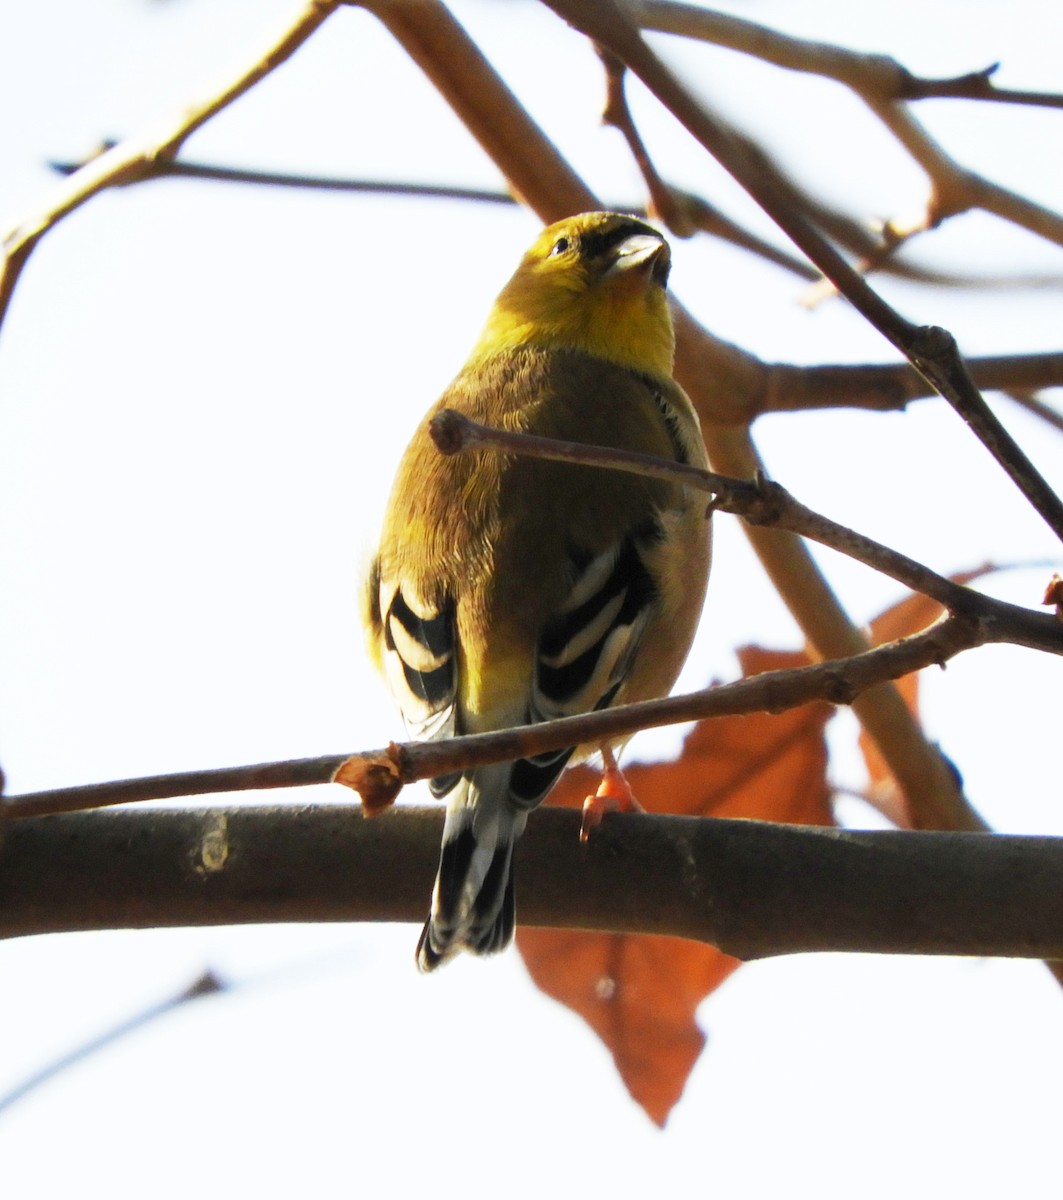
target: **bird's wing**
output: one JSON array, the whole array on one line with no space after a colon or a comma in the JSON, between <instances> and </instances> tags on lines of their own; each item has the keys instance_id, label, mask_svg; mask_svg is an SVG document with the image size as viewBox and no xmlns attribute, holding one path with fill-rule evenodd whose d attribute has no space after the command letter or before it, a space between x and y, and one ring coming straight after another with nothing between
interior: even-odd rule
<instances>
[{"instance_id":1,"label":"bird's wing","mask_svg":"<svg viewBox=\"0 0 1063 1200\"><path fill-rule=\"evenodd\" d=\"M534 678L528 716L530 721L541 721L603 709L611 704L624 680L650 615L656 589L642 556L642 546L655 540L653 530L648 527L593 557L573 554L573 584L561 607L546 621L537 642ZM538 802L555 781L575 748L568 748L516 763L509 787L517 803L530 807Z\"/></svg>"},{"instance_id":2,"label":"bird's wing","mask_svg":"<svg viewBox=\"0 0 1063 1200\"><path fill-rule=\"evenodd\" d=\"M389 688L398 702L405 724L413 737L429 740L452 735L455 731L455 718L457 683L455 630L453 604L449 601L434 604L425 601L398 581L384 579L379 585L380 636L382 643L382 664Z\"/></svg>"}]
</instances>

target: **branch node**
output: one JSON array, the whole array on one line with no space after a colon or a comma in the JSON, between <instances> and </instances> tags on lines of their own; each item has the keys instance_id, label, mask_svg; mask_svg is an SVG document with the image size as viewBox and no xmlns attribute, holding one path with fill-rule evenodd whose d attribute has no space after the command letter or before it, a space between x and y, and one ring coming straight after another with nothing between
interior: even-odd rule
<instances>
[{"instance_id":1,"label":"branch node","mask_svg":"<svg viewBox=\"0 0 1063 1200\"><path fill-rule=\"evenodd\" d=\"M850 706L860 693L861 689L855 687L841 672L831 671L827 675L826 698L830 703L840 706Z\"/></svg>"},{"instance_id":2,"label":"branch node","mask_svg":"<svg viewBox=\"0 0 1063 1200\"><path fill-rule=\"evenodd\" d=\"M741 517L750 524L761 525L774 525L779 523L789 494L784 487L770 479L759 466L754 474L753 482L754 498L742 506Z\"/></svg>"},{"instance_id":3,"label":"branch node","mask_svg":"<svg viewBox=\"0 0 1063 1200\"><path fill-rule=\"evenodd\" d=\"M405 784L405 751L403 746L393 742L384 750L357 754L345 760L331 777L333 782L352 788L360 795L365 815L369 817L378 815L392 805Z\"/></svg>"}]
</instances>

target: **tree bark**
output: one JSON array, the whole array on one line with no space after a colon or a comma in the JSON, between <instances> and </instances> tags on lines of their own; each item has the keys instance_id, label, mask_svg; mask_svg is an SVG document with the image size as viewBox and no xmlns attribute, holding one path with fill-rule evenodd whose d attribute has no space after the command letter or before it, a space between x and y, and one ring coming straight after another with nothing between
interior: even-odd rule
<instances>
[{"instance_id":1,"label":"tree bark","mask_svg":"<svg viewBox=\"0 0 1063 1200\"><path fill-rule=\"evenodd\" d=\"M533 813L517 853L518 921L531 925L670 934L709 942L742 959L815 950L1063 958L1063 839L958 833L860 832L729 820L636 814L608 815L586 846L578 841L579 813L549 808ZM355 806L113 809L8 822L0 849L0 936L117 928L325 921L421 921L427 913L443 817L442 809L399 806L371 821Z\"/></svg>"}]
</instances>

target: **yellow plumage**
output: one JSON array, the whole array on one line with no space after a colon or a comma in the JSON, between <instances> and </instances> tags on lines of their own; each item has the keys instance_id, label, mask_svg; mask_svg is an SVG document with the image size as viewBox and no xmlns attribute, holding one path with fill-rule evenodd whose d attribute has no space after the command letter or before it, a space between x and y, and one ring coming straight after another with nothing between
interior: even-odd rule
<instances>
[{"instance_id":1,"label":"yellow plumage","mask_svg":"<svg viewBox=\"0 0 1063 1200\"><path fill-rule=\"evenodd\" d=\"M444 458L426 432L429 420L441 408L453 408L486 425L626 449L704 466L704 451L693 406L671 377L674 341L665 292L669 263L667 245L649 225L622 215L590 212L544 229L498 298L469 361L416 431L399 468L366 592L370 645L415 736L433 737L490 730L666 694L679 672L699 617L708 570L709 542L704 500L678 486L598 469L481 452ZM459 948L491 953L508 943L514 925L511 851L531 809L541 801L570 756L568 752L433 781L433 792L449 799L433 908L417 951L420 968L431 970Z\"/></svg>"}]
</instances>

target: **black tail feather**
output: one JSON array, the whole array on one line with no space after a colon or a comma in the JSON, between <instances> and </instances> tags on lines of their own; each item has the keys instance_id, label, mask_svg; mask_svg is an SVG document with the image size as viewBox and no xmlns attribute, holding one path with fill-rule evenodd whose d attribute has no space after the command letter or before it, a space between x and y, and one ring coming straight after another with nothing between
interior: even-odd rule
<instances>
[{"instance_id":1,"label":"black tail feather","mask_svg":"<svg viewBox=\"0 0 1063 1200\"><path fill-rule=\"evenodd\" d=\"M429 973L463 948L478 954L491 954L503 950L511 941L515 925L515 906L512 868L513 842L507 837L495 846L488 868L476 893L470 897L468 888L469 878L478 844L471 827L466 826L443 844L433 910L421 933L415 958L421 971Z\"/></svg>"}]
</instances>

